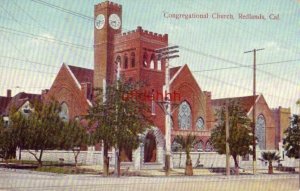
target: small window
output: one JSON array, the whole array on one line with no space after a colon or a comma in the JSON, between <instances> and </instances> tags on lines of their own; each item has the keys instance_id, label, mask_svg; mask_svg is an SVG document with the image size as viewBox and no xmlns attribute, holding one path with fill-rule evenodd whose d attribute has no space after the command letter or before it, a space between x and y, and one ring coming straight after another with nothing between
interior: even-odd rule
<instances>
[{"instance_id":1,"label":"small window","mask_svg":"<svg viewBox=\"0 0 300 191\"><path fill-rule=\"evenodd\" d=\"M115 61L115 73L116 75L118 71L118 67L121 67L121 56L117 56L116 60Z\"/></svg>"},{"instance_id":2,"label":"small window","mask_svg":"<svg viewBox=\"0 0 300 191\"><path fill-rule=\"evenodd\" d=\"M203 152L203 145L204 145L203 141L199 141L196 145L195 151L198 152Z\"/></svg>"},{"instance_id":3,"label":"small window","mask_svg":"<svg viewBox=\"0 0 300 191\"><path fill-rule=\"evenodd\" d=\"M155 58L154 54L151 55L150 64L150 69L155 69L155 59L153 58Z\"/></svg>"},{"instance_id":4,"label":"small window","mask_svg":"<svg viewBox=\"0 0 300 191\"><path fill-rule=\"evenodd\" d=\"M162 69L161 61L159 59L157 62L157 70L161 71Z\"/></svg>"},{"instance_id":5,"label":"small window","mask_svg":"<svg viewBox=\"0 0 300 191\"><path fill-rule=\"evenodd\" d=\"M131 67L134 68L135 66L135 53L133 53L135 52L131 53Z\"/></svg>"},{"instance_id":6,"label":"small window","mask_svg":"<svg viewBox=\"0 0 300 191\"><path fill-rule=\"evenodd\" d=\"M143 65L146 69L148 67L147 58L147 53L145 52L143 56Z\"/></svg>"},{"instance_id":7,"label":"small window","mask_svg":"<svg viewBox=\"0 0 300 191\"><path fill-rule=\"evenodd\" d=\"M124 62L124 69L128 69L128 58L126 54L125 53Z\"/></svg>"},{"instance_id":8,"label":"small window","mask_svg":"<svg viewBox=\"0 0 300 191\"><path fill-rule=\"evenodd\" d=\"M205 149L206 152L210 152L214 151L213 147L210 141L209 140L206 144Z\"/></svg>"},{"instance_id":9,"label":"small window","mask_svg":"<svg viewBox=\"0 0 300 191\"><path fill-rule=\"evenodd\" d=\"M196 126L197 130L204 130L205 127L203 118L201 117L199 117L196 123Z\"/></svg>"}]
</instances>

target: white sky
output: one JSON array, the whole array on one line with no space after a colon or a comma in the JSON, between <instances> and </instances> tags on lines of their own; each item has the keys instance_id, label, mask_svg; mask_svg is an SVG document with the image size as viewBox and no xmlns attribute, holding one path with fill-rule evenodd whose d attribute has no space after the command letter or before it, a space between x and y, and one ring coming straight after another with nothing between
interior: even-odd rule
<instances>
[{"instance_id":1,"label":"white sky","mask_svg":"<svg viewBox=\"0 0 300 191\"><path fill-rule=\"evenodd\" d=\"M180 58L173 61L174 66L188 64L203 91L211 91L214 98L252 95L252 69L245 67L207 71L211 69L233 67L240 65L252 65L253 59L253 54L246 54L242 52L256 48L265 48L265 50L257 52L257 92L263 93L270 107L291 107L294 113L299 113L300 109L296 107L295 102L300 96L300 51L299 2L295 0L254 0L250 1L234 0L230 1L220 0L191 0L183 1L177 0L153 1L129 0L114 0L123 6L123 31L133 30L138 26L157 33L169 33L169 45L180 45ZM22 91L38 93L43 89L50 87L62 63L84 67L93 68L93 21L62 12L30 0L1 0L0 10L0 95L5 95L8 88L13 90L13 94ZM92 17L95 3L103 2L99 0L43 0L43 1ZM190 14L195 13L203 14L208 13L230 14L234 15L234 20L208 19L170 19L164 17L164 13ZM244 20L238 19L238 14L263 14L267 20ZM75 44L80 44L80 48L55 43L51 38ZM279 14L280 20L269 20L269 14ZM289 61L282 63L263 65L258 64L281 61Z\"/></svg>"}]
</instances>

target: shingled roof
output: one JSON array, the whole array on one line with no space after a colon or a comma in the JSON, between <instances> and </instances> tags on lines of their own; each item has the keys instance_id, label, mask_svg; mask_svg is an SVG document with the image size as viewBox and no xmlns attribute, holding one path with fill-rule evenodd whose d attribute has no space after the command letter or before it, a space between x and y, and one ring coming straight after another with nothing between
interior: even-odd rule
<instances>
[{"instance_id":1,"label":"shingled roof","mask_svg":"<svg viewBox=\"0 0 300 191\"><path fill-rule=\"evenodd\" d=\"M177 72L181 67L182 66L180 66L176 67L170 68L170 79L172 79Z\"/></svg>"},{"instance_id":2,"label":"shingled roof","mask_svg":"<svg viewBox=\"0 0 300 191\"><path fill-rule=\"evenodd\" d=\"M240 103L243 108L244 108L246 112L249 112L253 105L253 96L246 96L242 97L233 97L229 98L215 99L212 100L212 106L214 109L218 107L220 107L225 104L227 100L230 101L235 101ZM259 96L257 94L254 98L255 102Z\"/></svg>"},{"instance_id":3,"label":"shingled roof","mask_svg":"<svg viewBox=\"0 0 300 191\"><path fill-rule=\"evenodd\" d=\"M79 83L87 83L87 82L92 84L93 82L93 77L94 71L91 69L83 68L81 67L68 65L68 66L74 75L76 79L77 79Z\"/></svg>"},{"instance_id":4,"label":"shingled roof","mask_svg":"<svg viewBox=\"0 0 300 191\"><path fill-rule=\"evenodd\" d=\"M12 107L14 107L18 109L27 101L29 101L31 102L35 100L39 100L41 99L41 95L39 94L34 94L22 92L21 92L12 97L11 99L7 105L4 110L4 115L8 115L9 111Z\"/></svg>"}]
</instances>

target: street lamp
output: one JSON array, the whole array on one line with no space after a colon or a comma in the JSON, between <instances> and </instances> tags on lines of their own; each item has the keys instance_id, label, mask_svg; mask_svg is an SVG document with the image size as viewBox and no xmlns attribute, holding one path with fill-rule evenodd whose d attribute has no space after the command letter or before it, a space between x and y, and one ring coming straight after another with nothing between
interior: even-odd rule
<instances>
[{"instance_id":1,"label":"street lamp","mask_svg":"<svg viewBox=\"0 0 300 191\"><path fill-rule=\"evenodd\" d=\"M167 47L155 50L156 56L157 56L157 60L165 60L165 70L165 77L164 96L164 100L160 102L158 102L159 105L163 110L165 114L165 139L166 143L165 146L166 150L165 155L165 168L166 176L169 176L171 167L170 165L171 163L171 117L172 113L171 108L171 99L167 97L167 96L170 91L170 77L169 64L169 60L175 58L179 57L180 56L175 54L179 52L179 51L177 46L173 46L171 47Z\"/></svg>"}]
</instances>

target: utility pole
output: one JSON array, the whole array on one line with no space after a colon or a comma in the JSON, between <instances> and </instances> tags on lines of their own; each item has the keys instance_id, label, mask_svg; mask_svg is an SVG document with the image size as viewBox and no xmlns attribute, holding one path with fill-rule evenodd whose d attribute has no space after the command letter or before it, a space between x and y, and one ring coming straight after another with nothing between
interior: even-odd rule
<instances>
[{"instance_id":1,"label":"utility pole","mask_svg":"<svg viewBox=\"0 0 300 191\"><path fill-rule=\"evenodd\" d=\"M172 113L171 108L171 101L172 100L167 97L168 93L170 93L170 83L169 60L175 58L179 57L179 55L174 55L174 54L179 52L178 50L174 50L178 48L178 46L171 46L173 47L168 47L155 50L158 60L165 60L165 77L164 96L165 100L159 104L160 106L163 110L165 114L165 139L166 143L165 145L166 149L165 156L165 170L166 176L170 176L171 162L171 117Z\"/></svg>"},{"instance_id":2,"label":"utility pole","mask_svg":"<svg viewBox=\"0 0 300 191\"><path fill-rule=\"evenodd\" d=\"M120 168L119 166L120 164L119 159L120 161L119 156L121 151L119 149L117 145L115 147L115 167L114 174L115 176L119 176L119 168ZM121 68L120 64L121 64L120 62L115 63L117 64L116 79L117 87L117 91L119 88L120 72ZM117 115L116 116L116 121L118 121L118 108L117 106L116 111ZM119 128L117 125L115 128Z\"/></svg>"},{"instance_id":3,"label":"utility pole","mask_svg":"<svg viewBox=\"0 0 300 191\"><path fill-rule=\"evenodd\" d=\"M226 176L230 176L230 151L229 144L228 139L229 141L229 115L228 106L229 104L227 99L226 101L225 112L225 116L226 124L225 122L226 134Z\"/></svg>"},{"instance_id":4,"label":"utility pole","mask_svg":"<svg viewBox=\"0 0 300 191\"><path fill-rule=\"evenodd\" d=\"M253 102L252 119L252 124L253 142L253 174L256 174L256 170L257 166L256 161L256 126L255 111L255 107L256 85L256 52L259 51L264 50L264 48L260 48L262 49L255 49L248 51L247 51L243 53L248 53L253 52L254 57L253 64Z\"/></svg>"}]
</instances>

